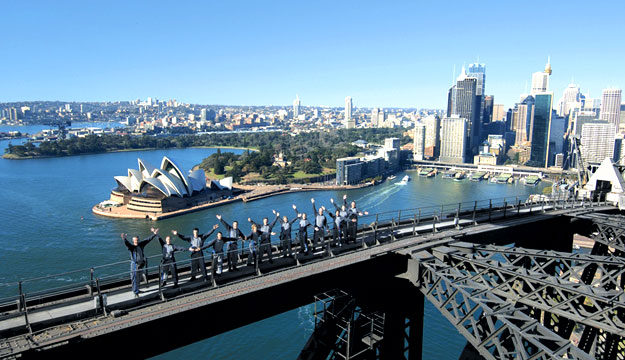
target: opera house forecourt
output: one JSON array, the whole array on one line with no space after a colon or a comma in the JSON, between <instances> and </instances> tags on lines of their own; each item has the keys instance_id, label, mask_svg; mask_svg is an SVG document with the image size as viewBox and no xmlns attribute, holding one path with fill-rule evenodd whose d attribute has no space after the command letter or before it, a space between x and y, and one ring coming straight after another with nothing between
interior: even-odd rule
<instances>
[{"instance_id":1,"label":"opera house forecourt","mask_svg":"<svg viewBox=\"0 0 625 360\"><path fill-rule=\"evenodd\" d=\"M155 167L139 158L138 161L138 169L128 169L128 176L114 176L118 188L111 190L110 199L94 206L92 210L96 214L109 217L149 219L156 220L206 208L232 201L233 190L232 177L225 178L219 181L213 180L207 182L204 170L200 169L186 173L171 159L164 156L159 167Z\"/></svg>"}]
</instances>

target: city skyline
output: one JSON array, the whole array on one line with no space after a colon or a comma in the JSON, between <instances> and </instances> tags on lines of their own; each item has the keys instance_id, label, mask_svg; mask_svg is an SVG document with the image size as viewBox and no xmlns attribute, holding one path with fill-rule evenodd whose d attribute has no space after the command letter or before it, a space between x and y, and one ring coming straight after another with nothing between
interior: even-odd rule
<instances>
[{"instance_id":1,"label":"city skyline","mask_svg":"<svg viewBox=\"0 0 625 360\"><path fill-rule=\"evenodd\" d=\"M439 25L467 17L467 12L462 7L443 4L416 4L401 2L380 8L367 4L356 6L352 3L285 6L286 3L258 4L253 3L177 5L161 2L146 4L113 3L107 6L69 2L51 4L39 2L2 4L3 13L16 15L6 17L0 28L6 34L3 48L7 54L0 62L5 72L0 97L1 102L36 100L85 101L116 101L150 96L161 99L175 98L184 103L238 105L290 105L294 94L300 94L303 106L341 106L345 96L352 96L356 107L445 108L447 90L462 64L486 63L486 95L495 95L495 102L511 108L531 80L531 74L543 68L546 58L550 56L554 71L550 86L557 100L572 80L593 98L599 98L603 88L614 87L622 88L625 70L619 63L625 53L619 46L607 46L620 41L619 9L625 10L621 2L601 3L584 11L584 26L573 26L570 20L579 11L574 2L564 5L529 1L512 9L509 4L486 3L482 14L490 21L478 21L461 34ZM517 54L520 39L530 48L521 59Z\"/></svg>"}]
</instances>

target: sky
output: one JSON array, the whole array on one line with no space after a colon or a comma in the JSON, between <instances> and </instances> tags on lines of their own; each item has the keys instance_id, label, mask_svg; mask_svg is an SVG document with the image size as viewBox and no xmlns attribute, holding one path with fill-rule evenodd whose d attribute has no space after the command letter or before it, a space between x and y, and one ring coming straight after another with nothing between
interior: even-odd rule
<instances>
[{"instance_id":1,"label":"sky","mask_svg":"<svg viewBox=\"0 0 625 360\"><path fill-rule=\"evenodd\" d=\"M248 105L290 105L298 93L303 106L342 106L346 95L351 96L356 107L394 107L445 108L455 66L457 76L462 65L478 61L486 64L486 93L494 95L496 102L511 107L530 84L531 73L542 70L549 55L552 66L551 87L557 101L572 79L593 97L599 97L603 88L625 86L624 1L472 1L234 1L8 1L0 1L0 102L37 100L86 101L109 101L156 98L199 104Z\"/></svg>"}]
</instances>

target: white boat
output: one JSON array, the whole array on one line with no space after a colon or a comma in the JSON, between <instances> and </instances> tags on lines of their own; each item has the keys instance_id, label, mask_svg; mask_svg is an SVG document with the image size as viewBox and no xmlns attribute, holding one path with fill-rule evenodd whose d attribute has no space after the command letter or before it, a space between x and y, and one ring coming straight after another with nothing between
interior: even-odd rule
<instances>
[{"instance_id":1,"label":"white boat","mask_svg":"<svg viewBox=\"0 0 625 360\"><path fill-rule=\"evenodd\" d=\"M393 180L397 177L394 175L392 175L388 177L388 180Z\"/></svg>"},{"instance_id":2,"label":"white boat","mask_svg":"<svg viewBox=\"0 0 625 360\"><path fill-rule=\"evenodd\" d=\"M410 177L407 175L405 175L400 182L396 183L400 185L405 185L410 181Z\"/></svg>"}]
</instances>

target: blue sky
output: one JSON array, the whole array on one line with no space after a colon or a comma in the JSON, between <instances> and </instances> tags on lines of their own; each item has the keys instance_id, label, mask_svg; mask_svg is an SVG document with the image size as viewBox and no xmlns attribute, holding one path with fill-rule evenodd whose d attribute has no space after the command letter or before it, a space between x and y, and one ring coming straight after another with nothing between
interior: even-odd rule
<instances>
[{"instance_id":1,"label":"blue sky","mask_svg":"<svg viewBox=\"0 0 625 360\"><path fill-rule=\"evenodd\" d=\"M520 2L498 1L449 2L439 1L204 1L22 1L0 2L0 102L26 100L99 101L153 97L200 104L289 105L298 93L304 105L343 105L345 95L353 96L355 106L412 107L445 107L447 90L451 84L453 67L479 60L487 65L486 92L495 96L495 102L511 106L523 91L533 72L541 70L550 54L553 68L551 83L557 99L572 78L594 97L599 97L603 87L625 85L624 1L526 1Z\"/></svg>"}]
</instances>

